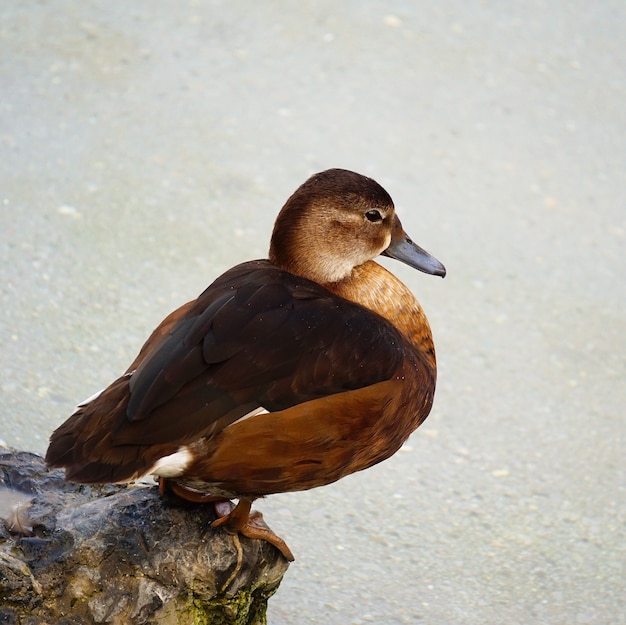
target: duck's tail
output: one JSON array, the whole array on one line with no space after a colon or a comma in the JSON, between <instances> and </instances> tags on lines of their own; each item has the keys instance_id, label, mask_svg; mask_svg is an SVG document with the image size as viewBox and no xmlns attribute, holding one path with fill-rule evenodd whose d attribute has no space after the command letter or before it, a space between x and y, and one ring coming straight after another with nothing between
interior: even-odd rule
<instances>
[{"instance_id":1,"label":"duck's tail","mask_svg":"<svg viewBox=\"0 0 626 625\"><path fill-rule=\"evenodd\" d=\"M46 463L53 468L65 468L67 480L84 483L115 483L132 481L149 473L157 458L170 452L170 446L114 445L112 438L121 420L125 419L129 396L129 380L130 376L127 374L119 378L103 391L77 407L76 411L60 426L52 434L45 459Z\"/></svg>"}]
</instances>

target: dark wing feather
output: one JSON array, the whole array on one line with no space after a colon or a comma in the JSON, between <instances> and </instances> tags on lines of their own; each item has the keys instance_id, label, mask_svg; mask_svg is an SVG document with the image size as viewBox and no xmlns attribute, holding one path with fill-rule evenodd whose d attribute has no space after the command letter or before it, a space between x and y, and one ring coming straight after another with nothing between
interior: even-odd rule
<instances>
[{"instance_id":1,"label":"dark wing feather","mask_svg":"<svg viewBox=\"0 0 626 625\"><path fill-rule=\"evenodd\" d=\"M371 311L336 296L317 284L278 269L266 261L252 261L231 269L210 286L145 357L130 379L130 398L124 418L118 420L112 438L114 445L149 445L167 443L185 443L220 429L252 410L261 406L270 411L281 410L312 399L367 386L389 378L402 360L402 338L393 326Z\"/></svg>"}]
</instances>

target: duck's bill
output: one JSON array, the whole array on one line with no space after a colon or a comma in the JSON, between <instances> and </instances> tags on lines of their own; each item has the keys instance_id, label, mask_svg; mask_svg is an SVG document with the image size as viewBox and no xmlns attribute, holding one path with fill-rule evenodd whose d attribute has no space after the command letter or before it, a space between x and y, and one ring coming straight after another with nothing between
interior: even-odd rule
<instances>
[{"instance_id":1,"label":"duck's bill","mask_svg":"<svg viewBox=\"0 0 626 625\"><path fill-rule=\"evenodd\" d=\"M393 258L406 264L411 267L428 274L445 277L446 270L443 264L425 250L418 246L407 236L403 232L403 236L394 237L387 249L382 252L383 255Z\"/></svg>"}]
</instances>

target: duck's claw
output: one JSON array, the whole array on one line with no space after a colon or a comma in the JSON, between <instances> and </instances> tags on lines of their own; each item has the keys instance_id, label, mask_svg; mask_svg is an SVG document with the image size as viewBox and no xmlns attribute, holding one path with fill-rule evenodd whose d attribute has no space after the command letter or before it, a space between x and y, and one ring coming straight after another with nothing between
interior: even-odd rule
<instances>
[{"instance_id":1,"label":"duck's claw","mask_svg":"<svg viewBox=\"0 0 626 625\"><path fill-rule=\"evenodd\" d=\"M264 521L262 513L255 511L250 511L252 503L250 499L242 498L234 509L232 502L228 501L215 502L215 508L219 518L212 523L212 527L222 527L231 534L241 534L248 538L264 540L275 546L289 562L294 561L295 557L285 541L274 533Z\"/></svg>"},{"instance_id":2,"label":"duck's claw","mask_svg":"<svg viewBox=\"0 0 626 625\"><path fill-rule=\"evenodd\" d=\"M231 501L220 496L207 494L181 485L175 482L159 476L156 480L158 482L160 494L164 494L167 489L182 499L195 503L214 503L216 513L218 518L210 525L215 528L222 527L231 534L240 534L248 538L264 540L275 546L289 562L294 561L295 557L285 541L274 533L264 521L262 513L255 511L251 511L252 499L240 498L236 507Z\"/></svg>"}]
</instances>

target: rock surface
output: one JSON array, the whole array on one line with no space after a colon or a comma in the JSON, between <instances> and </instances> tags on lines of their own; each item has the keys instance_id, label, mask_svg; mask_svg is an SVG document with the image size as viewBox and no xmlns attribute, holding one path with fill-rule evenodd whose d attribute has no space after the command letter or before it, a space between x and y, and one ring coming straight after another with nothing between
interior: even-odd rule
<instances>
[{"instance_id":1,"label":"rock surface","mask_svg":"<svg viewBox=\"0 0 626 625\"><path fill-rule=\"evenodd\" d=\"M159 495L157 488L146 485L116 486L89 486L64 482L62 470L49 471L39 455L5 449L0 454L0 513L6 520L0 524L0 623L35 625L54 623L69 625L106 624L177 624L196 623L258 625L266 622L267 599L276 591L289 564L274 547L262 541L234 537L221 530L211 530L210 524L215 518L213 506L191 504Z\"/></svg>"}]
</instances>

